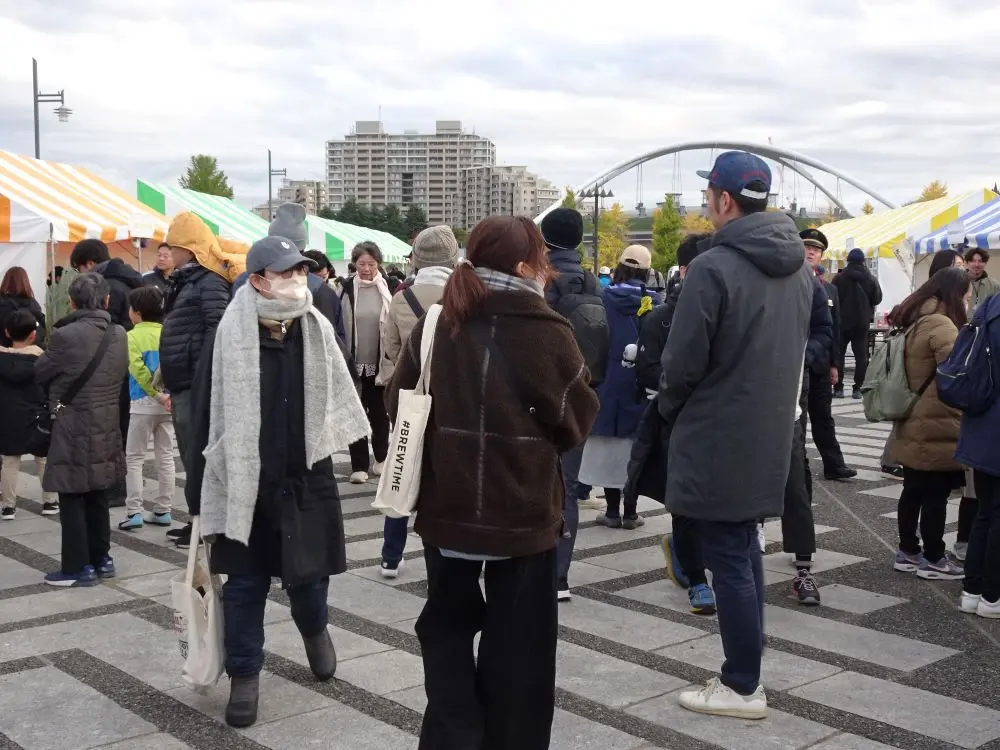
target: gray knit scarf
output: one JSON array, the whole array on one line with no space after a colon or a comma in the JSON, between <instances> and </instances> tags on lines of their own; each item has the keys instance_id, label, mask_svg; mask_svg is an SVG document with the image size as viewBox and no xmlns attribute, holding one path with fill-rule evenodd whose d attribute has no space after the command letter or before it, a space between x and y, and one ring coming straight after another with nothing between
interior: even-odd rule
<instances>
[{"instance_id":1,"label":"gray knit scarf","mask_svg":"<svg viewBox=\"0 0 1000 750\"><path fill-rule=\"evenodd\" d=\"M544 286L535 279L526 279L488 268L476 266L475 271L488 290L502 292L529 292L544 297Z\"/></svg>"},{"instance_id":2,"label":"gray knit scarf","mask_svg":"<svg viewBox=\"0 0 1000 750\"><path fill-rule=\"evenodd\" d=\"M218 326L213 350L209 437L204 453L205 469L201 492L201 535L221 534L246 546L251 531L261 469L260 444L261 385L260 376L260 320L288 323L299 319L303 338L305 417L304 430L306 461L303 471L371 433L369 424L344 358L337 344L332 324L313 307L311 293L301 303L266 299L248 283L240 287Z\"/></svg>"}]
</instances>

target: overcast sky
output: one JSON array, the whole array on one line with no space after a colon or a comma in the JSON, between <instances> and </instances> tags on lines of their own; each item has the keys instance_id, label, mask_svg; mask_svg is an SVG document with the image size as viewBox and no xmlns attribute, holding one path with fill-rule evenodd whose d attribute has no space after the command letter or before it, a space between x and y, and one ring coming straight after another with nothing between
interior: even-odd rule
<instances>
[{"instance_id":1,"label":"overcast sky","mask_svg":"<svg viewBox=\"0 0 1000 750\"><path fill-rule=\"evenodd\" d=\"M355 120L382 118L388 131L431 130L436 119L460 119L466 128L494 139L500 163L522 164L562 185L575 185L633 156L678 142L727 138L779 145L828 163L898 203L913 197L932 177L946 180L954 192L993 185L1000 177L1000 3L990 0L788 0L769 4L730 0L702 3L493 0L326 0L0 0L0 148L32 154L31 57L38 57L42 92L63 89L74 114L67 124L58 123L48 104L42 107L42 157L87 166L131 190L137 175L152 181L175 181L193 152L216 155L240 199L248 204L266 199L266 147L293 178L324 177L324 142L347 134ZM653 161L644 169L643 196L649 206L666 191L684 190L692 203L701 185L693 170L707 167L708 151ZM812 205L814 189L786 174L782 195ZM612 184L627 209L636 203L635 171ZM855 211L864 199L845 184L842 195Z\"/></svg>"}]
</instances>

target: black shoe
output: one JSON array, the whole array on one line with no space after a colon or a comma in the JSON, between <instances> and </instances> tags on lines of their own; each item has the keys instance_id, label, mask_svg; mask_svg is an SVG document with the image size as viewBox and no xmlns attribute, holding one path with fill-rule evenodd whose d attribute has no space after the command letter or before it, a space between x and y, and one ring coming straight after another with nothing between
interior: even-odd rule
<instances>
[{"instance_id":1,"label":"black shoe","mask_svg":"<svg viewBox=\"0 0 1000 750\"><path fill-rule=\"evenodd\" d=\"M843 466L842 466L824 473L825 479L835 481L841 481L851 479L857 476L858 472L856 470Z\"/></svg>"},{"instance_id":2,"label":"black shoe","mask_svg":"<svg viewBox=\"0 0 1000 750\"><path fill-rule=\"evenodd\" d=\"M16 514L15 508L11 507L5 507L0 510L0 519L8 521L12 521L15 520Z\"/></svg>"},{"instance_id":3,"label":"black shoe","mask_svg":"<svg viewBox=\"0 0 1000 750\"><path fill-rule=\"evenodd\" d=\"M557 584L557 601L562 602L571 600L571 595L568 580L564 578L559 580Z\"/></svg>"},{"instance_id":4,"label":"black shoe","mask_svg":"<svg viewBox=\"0 0 1000 750\"><path fill-rule=\"evenodd\" d=\"M881 468L882 473L890 475L894 477L902 479L904 475L903 467L899 466L891 466L883 465Z\"/></svg>"},{"instance_id":5,"label":"black shoe","mask_svg":"<svg viewBox=\"0 0 1000 750\"><path fill-rule=\"evenodd\" d=\"M806 570L799 569L793 583L793 590L800 604L807 606L816 606L820 604L820 593L814 577Z\"/></svg>"},{"instance_id":6,"label":"black shoe","mask_svg":"<svg viewBox=\"0 0 1000 750\"><path fill-rule=\"evenodd\" d=\"M58 502L45 502L42 509L41 514L45 516L55 515L59 515L60 511L60 507Z\"/></svg>"},{"instance_id":7,"label":"black shoe","mask_svg":"<svg viewBox=\"0 0 1000 750\"><path fill-rule=\"evenodd\" d=\"M232 727L243 728L251 726L257 721L259 694L259 674L252 677L240 678L232 678L231 683L230 697L225 714L226 723Z\"/></svg>"},{"instance_id":8,"label":"black shoe","mask_svg":"<svg viewBox=\"0 0 1000 750\"><path fill-rule=\"evenodd\" d=\"M852 394L852 398L856 400L862 400L862 393L860 388L854 387Z\"/></svg>"},{"instance_id":9,"label":"black shoe","mask_svg":"<svg viewBox=\"0 0 1000 750\"><path fill-rule=\"evenodd\" d=\"M310 668L319 681L327 681L335 674L337 663L336 652L328 629L324 629L320 634L308 639L303 639L305 649Z\"/></svg>"},{"instance_id":10,"label":"black shoe","mask_svg":"<svg viewBox=\"0 0 1000 750\"><path fill-rule=\"evenodd\" d=\"M837 398L841 399L846 397L845 396L844 390L841 386L841 388L834 388L833 393L833 398Z\"/></svg>"},{"instance_id":11,"label":"black shoe","mask_svg":"<svg viewBox=\"0 0 1000 750\"><path fill-rule=\"evenodd\" d=\"M166 537L173 539L181 538L186 536L190 537L193 526L191 523L188 523L182 527L172 528L166 532Z\"/></svg>"}]
</instances>

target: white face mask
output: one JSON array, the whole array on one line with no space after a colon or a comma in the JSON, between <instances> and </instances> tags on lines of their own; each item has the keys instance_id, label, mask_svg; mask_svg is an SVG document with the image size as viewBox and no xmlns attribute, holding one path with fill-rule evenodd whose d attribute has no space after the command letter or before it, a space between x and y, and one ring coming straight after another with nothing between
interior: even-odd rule
<instances>
[{"instance_id":1,"label":"white face mask","mask_svg":"<svg viewBox=\"0 0 1000 750\"><path fill-rule=\"evenodd\" d=\"M308 291L308 278L306 274L296 274L288 278L267 279L268 290L266 290L274 299L279 300L293 302L298 302L302 301L306 298Z\"/></svg>"}]
</instances>

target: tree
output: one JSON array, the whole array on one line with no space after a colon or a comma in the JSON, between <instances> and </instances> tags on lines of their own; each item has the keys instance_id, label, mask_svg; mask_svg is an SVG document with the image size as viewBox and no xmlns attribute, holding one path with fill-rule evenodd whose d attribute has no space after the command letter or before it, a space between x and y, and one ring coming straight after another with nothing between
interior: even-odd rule
<instances>
[{"instance_id":1,"label":"tree","mask_svg":"<svg viewBox=\"0 0 1000 750\"><path fill-rule=\"evenodd\" d=\"M598 224L598 267L603 266L615 267L622 252L628 246L630 230L628 219L620 203L615 203L611 208L601 213Z\"/></svg>"},{"instance_id":2,"label":"tree","mask_svg":"<svg viewBox=\"0 0 1000 750\"><path fill-rule=\"evenodd\" d=\"M666 195L663 204L653 212L652 230L653 258L653 268L665 274L676 262L677 249L685 233L684 228L684 220L680 215L675 204L673 195Z\"/></svg>"},{"instance_id":3,"label":"tree","mask_svg":"<svg viewBox=\"0 0 1000 750\"><path fill-rule=\"evenodd\" d=\"M460 246L464 246L468 238L468 231L463 228L459 227L452 227L453 232L459 245Z\"/></svg>"},{"instance_id":4,"label":"tree","mask_svg":"<svg viewBox=\"0 0 1000 750\"><path fill-rule=\"evenodd\" d=\"M866 199L865 203L863 205L861 210L864 215L869 215L873 214L875 209L870 200Z\"/></svg>"},{"instance_id":5,"label":"tree","mask_svg":"<svg viewBox=\"0 0 1000 750\"><path fill-rule=\"evenodd\" d=\"M203 193L229 198L233 198L233 191L228 182L227 176L218 167L217 158L204 154L198 154L191 157L186 174L178 179L181 187Z\"/></svg>"},{"instance_id":6,"label":"tree","mask_svg":"<svg viewBox=\"0 0 1000 750\"><path fill-rule=\"evenodd\" d=\"M357 226L370 227L372 223L372 215L368 208L360 204L353 198L348 198L339 212L335 212L334 219L341 222Z\"/></svg>"},{"instance_id":7,"label":"tree","mask_svg":"<svg viewBox=\"0 0 1000 750\"><path fill-rule=\"evenodd\" d=\"M702 215L694 213L689 213L684 217L683 224L684 231L686 235L697 234L712 234L715 230L713 225L709 219Z\"/></svg>"},{"instance_id":8,"label":"tree","mask_svg":"<svg viewBox=\"0 0 1000 750\"><path fill-rule=\"evenodd\" d=\"M948 184L935 179L925 185L916 202L924 202L944 197L948 195Z\"/></svg>"},{"instance_id":9,"label":"tree","mask_svg":"<svg viewBox=\"0 0 1000 750\"><path fill-rule=\"evenodd\" d=\"M407 235L403 240L410 242L415 235L427 227L427 218L425 213L419 205L411 204L406 211L404 222Z\"/></svg>"},{"instance_id":10,"label":"tree","mask_svg":"<svg viewBox=\"0 0 1000 750\"><path fill-rule=\"evenodd\" d=\"M578 208L577 203L576 194L571 188L567 186L566 191L566 195L560 205L565 208L570 208L575 210Z\"/></svg>"},{"instance_id":11,"label":"tree","mask_svg":"<svg viewBox=\"0 0 1000 750\"><path fill-rule=\"evenodd\" d=\"M329 206L325 206L320 208L317 214L320 218L333 220L337 220L337 212L333 211Z\"/></svg>"}]
</instances>

